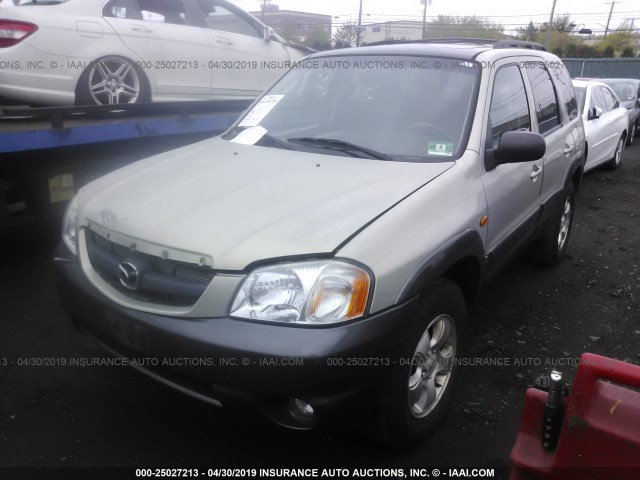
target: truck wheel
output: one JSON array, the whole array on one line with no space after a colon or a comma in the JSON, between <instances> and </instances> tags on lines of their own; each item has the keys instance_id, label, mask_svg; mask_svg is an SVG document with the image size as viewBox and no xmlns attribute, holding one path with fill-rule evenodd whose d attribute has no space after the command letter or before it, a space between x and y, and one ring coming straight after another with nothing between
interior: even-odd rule
<instances>
[{"instance_id":1,"label":"truck wheel","mask_svg":"<svg viewBox=\"0 0 640 480\"><path fill-rule=\"evenodd\" d=\"M608 166L610 170L616 170L620 166L625 144L625 138L623 134L619 140L615 151L612 159L608 162Z\"/></svg>"},{"instance_id":2,"label":"truck wheel","mask_svg":"<svg viewBox=\"0 0 640 480\"><path fill-rule=\"evenodd\" d=\"M109 56L98 59L90 64L80 77L76 91L76 104L82 105L103 104L118 104L135 103L149 100L149 89L144 73L129 60L119 56Z\"/></svg>"},{"instance_id":3,"label":"truck wheel","mask_svg":"<svg viewBox=\"0 0 640 480\"><path fill-rule=\"evenodd\" d=\"M538 242L534 244L536 260L541 264L552 267L558 265L565 255L572 227L575 199L574 187L571 183L565 192L562 207L554 218L547 224L541 237Z\"/></svg>"},{"instance_id":4,"label":"truck wheel","mask_svg":"<svg viewBox=\"0 0 640 480\"><path fill-rule=\"evenodd\" d=\"M406 326L406 333L400 342L398 357L393 359L395 363L389 370L378 394L374 422L368 426L368 432L375 440L392 448L407 448L434 430L441 420L451 403L454 389L458 379L460 365L456 360L462 354L467 325L467 310L465 300L459 288L450 281L444 279L434 284L418 303Z\"/></svg>"}]
</instances>

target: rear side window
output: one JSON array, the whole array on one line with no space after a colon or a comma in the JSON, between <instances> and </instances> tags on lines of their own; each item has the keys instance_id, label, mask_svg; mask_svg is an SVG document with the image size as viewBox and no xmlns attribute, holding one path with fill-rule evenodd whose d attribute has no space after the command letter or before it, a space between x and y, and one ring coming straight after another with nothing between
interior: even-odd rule
<instances>
[{"instance_id":1,"label":"rear side window","mask_svg":"<svg viewBox=\"0 0 640 480\"><path fill-rule=\"evenodd\" d=\"M490 116L490 121L492 128L492 136L493 148L497 148L502 134L507 131L520 130L531 130L530 115L526 92L520 70L516 65L510 65L502 68L496 73L491 101Z\"/></svg>"},{"instance_id":2,"label":"rear side window","mask_svg":"<svg viewBox=\"0 0 640 480\"><path fill-rule=\"evenodd\" d=\"M526 66L525 70L530 82L533 93L534 102L536 107L536 113L538 124L539 133L543 135L553 129L560 124L559 109L554 87L548 71L542 64L535 64Z\"/></svg>"},{"instance_id":3,"label":"rear side window","mask_svg":"<svg viewBox=\"0 0 640 480\"><path fill-rule=\"evenodd\" d=\"M570 76L566 68L562 65L550 69L551 74L555 78L555 82L560 96L565 106L569 121L578 117L578 104Z\"/></svg>"},{"instance_id":4,"label":"rear side window","mask_svg":"<svg viewBox=\"0 0 640 480\"><path fill-rule=\"evenodd\" d=\"M158 23L166 23L180 25L185 25L188 23L185 9L182 0L166 0L162 1L152 0L138 0L139 7L143 20Z\"/></svg>"},{"instance_id":5,"label":"rear side window","mask_svg":"<svg viewBox=\"0 0 640 480\"><path fill-rule=\"evenodd\" d=\"M198 5L204 18L207 28L238 34L256 37L260 36L258 31L255 26L245 20L233 12L211 0L198 0Z\"/></svg>"},{"instance_id":6,"label":"rear side window","mask_svg":"<svg viewBox=\"0 0 640 480\"><path fill-rule=\"evenodd\" d=\"M103 16L108 17L126 19L142 20L142 16L135 6L133 0L113 0L106 5L103 10Z\"/></svg>"}]
</instances>

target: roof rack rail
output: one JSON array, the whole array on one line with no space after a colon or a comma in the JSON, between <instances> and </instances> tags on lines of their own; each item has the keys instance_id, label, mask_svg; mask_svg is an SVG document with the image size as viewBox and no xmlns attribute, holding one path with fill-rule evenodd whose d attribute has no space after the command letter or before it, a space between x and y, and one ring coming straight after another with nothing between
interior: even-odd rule
<instances>
[{"instance_id":1,"label":"roof rack rail","mask_svg":"<svg viewBox=\"0 0 640 480\"><path fill-rule=\"evenodd\" d=\"M546 51L545 47L539 43L519 40L503 39L493 39L469 37L448 37L444 38L433 38L413 40L386 40L369 43L365 46L391 45L396 44L447 43L454 44L467 43L476 44L493 44L493 49L506 48L521 48L526 49Z\"/></svg>"},{"instance_id":2,"label":"roof rack rail","mask_svg":"<svg viewBox=\"0 0 640 480\"><path fill-rule=\"evenodd\" d=\"M467 37L443 37L441 38L433 38L410 40L385 40L367 43L363 46L393 45L394 44L409 44L432 43L467 43L488 44L492 44L500 41L501 40L483 38Z\"/></svg>"},{"instance_id":3,"label":"roof rack rail","mask_svg":"<svg viewBox=\"0 0 640 480\"><path fill-rule=\"evenodd\" d=\"M494 49L505 48L519 48L530 49L535 50L546 51L546 49L542 44L535 42L526 41L518 40L498 40L493 46Z\"/></svg>"}]
</instances>

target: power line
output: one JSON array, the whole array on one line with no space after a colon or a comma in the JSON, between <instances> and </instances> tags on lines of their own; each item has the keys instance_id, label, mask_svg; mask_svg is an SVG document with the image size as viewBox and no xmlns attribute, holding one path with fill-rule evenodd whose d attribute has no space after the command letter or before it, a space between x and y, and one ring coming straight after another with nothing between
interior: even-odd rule
<instances>
[{"instance_id":1,"label":"power line","mask_svg":"<svg viewBox=\"0 0 640 480\"><path fill-rule=\"evenodd\" d=\"M487 18L506 18L539 17L547 17L549 14L544 13L540 14L495 15L486 16L470 15L438 15L428 16L427 18L450 17L455 17L462 18L466 17ZM388 17L411 18L422 19L422 15L400 14L368 13L363 13L363 16ZM596 12L576 13L566 12L555 16L562 16L566 15L582 17L587 16L607 16L607 14L602 12ZM631 10L627 11L618 11L613 14L613 16L640 15L640 10ZM342 14L330 15L334 17L346 17L351 16L355 17L359 13L355 13L351 14Z\"/></svg>"}]
</instances>

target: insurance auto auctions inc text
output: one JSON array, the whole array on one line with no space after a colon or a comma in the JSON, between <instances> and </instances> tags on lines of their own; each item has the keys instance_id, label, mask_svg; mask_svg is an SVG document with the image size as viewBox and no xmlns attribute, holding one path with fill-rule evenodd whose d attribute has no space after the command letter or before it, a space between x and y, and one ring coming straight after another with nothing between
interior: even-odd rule
<instances>
[{"instance_id":1,"label":"insurance auto auctions inc text","mask_svg":"<svg viewBox=\"0 0 640 480\"><path fill-rule=\"evenodd\" d=\"M342 469L338 468L330 469L317 469L313 468L305 469L289 469L274 468L270 469L258 469L259 478L373 478L435 478L442 477L465 478L493 478L496 470L487 468L450 469L424 468L412 468L408 469L398 468L364 468Z\"/></svg>"}]
</instances>

